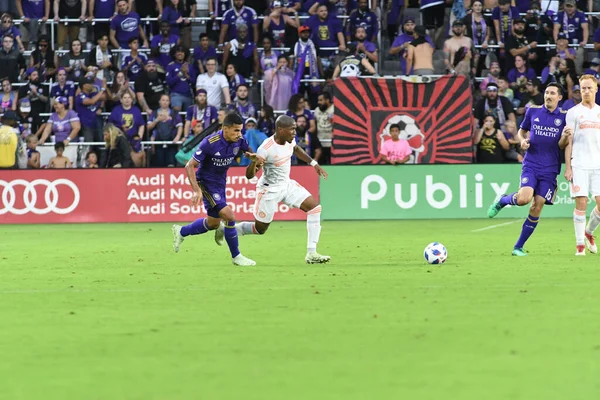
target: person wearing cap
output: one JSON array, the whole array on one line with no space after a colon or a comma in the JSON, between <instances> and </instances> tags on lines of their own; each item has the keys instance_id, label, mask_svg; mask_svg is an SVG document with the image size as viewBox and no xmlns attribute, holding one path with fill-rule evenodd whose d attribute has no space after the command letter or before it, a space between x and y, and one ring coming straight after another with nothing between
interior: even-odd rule
<instances>
[{"instance_id":1,"label":"person wearing cap","mask_svg":"<svg viewBox=\"0 0 600 400\"><path fill-rule=\"evenodd\" d=\"M40 137L44 129L46 124L43 119L39 114L31 114L31 106L30 102L28 98L25 98L19 101L19 105L17 110L17 114L19 129L22 137L26 137L29 135L33 134Z\"/></svg>"},{"instance_id":2,"label":"person wearing cap","mask_svg":"<svg viewBox=\"0 0 600 400\"><path fill-rule=\"evenodd\" d=\"M352 11L349 16L348 21L346 24L346 41L350 42L354 36L357 28L362 26L367 32L367 38L372 42L377 42L378 26L378 20L376 14L369 10L369 0L358 0L358 8Z\"/></svg>"},{"instance_id":3,"label":"person wearing cap","mask_svg":"<svg viewBox=\"0 0 600 400\"><path fill-rule=\"evenodd\" d=\"M135 82L136 99L139 106L148 114L158 107L161 94L166 93L166 84L157 72L157 64L153 59L149 59L144 69L144 72L139 76Z\"/></svg>"},{"instance_id":4,"label":"person wearing cap","mask_svg":"<svg viewBox=\"0 0 600 400\"><path fill-rule=\"evenodd\" d=\"M17 124L17 116L15 112L11 110L9 110L4 113L0 119L2 126L0 126L0 169L11 169L16 168L17 162L19 144L19 140L16 128Z\"/></svg>"},{"instance_id":5,"label":"person wearing cap","mask_svg":"<svg viewBox=\"0 0 600 400\"><path fill-rule=\"evenodd\" d=\"M75 110L79 116L82 135L86 142L98 142L102 141L102 129L101 104L106 98L106 90L96 91L94 79L90 77L84 77L80 82L80 90L75 99Z\"/></svg>"},{"instance_id":6,"label":"person wearing cap","mask_svg":"<svg viewBox=\"0 0 600 400\"><path fill-rule=\"evenodd\" d=\"M255 81L258 79L259 65L258 51L255 43L249 40L247 36L248 30L245 24L238 24L236 32L236 38L228 42L224 47L223 60L223 65L233 64L240 75L246 79L251 79L254 75Z\"/></svg>"},{"instance_id":7,"label":"person wearing cap","mask_svg":"<svg viewBox=\"0 0 600 400\"><path fill-rule=\"evenodd\" d=\"M173 49L175 60L168 65L166 73L166 81L167 85L170 89L171 101L172 108L177 112L187 109L193 102L193 84L196 80L196 76L194 68L186 61L189 59L189 50L182 45L176 45Z\"/></svg>"},{"instance_id":8,"label":"person wearing cap","mask_svg":"<svg viewBox=\"0 0 600 400\"><path fill-rule=\"evenodd\" d=\"M299 14L292 8L294 19L288 15L284 14L282 4L280 0L276 0L271 3L271 13L263 19L262 32L271 36L273 40L274 47L285 47L292 44L287 42L286 37L286 25L296 29L300 26Z\"/></svg>"},{"instance_id":9,"label":"person wearing cap","mask_svg":"<svg viewBox=\"0 0 600 400\"><path fill-rule=\"evenodd\" d=\"M259 32L258 25L259 23L257 14L255 10L244 5L245 1L243 0L233 0L233 8L226 11L223 15L223 17L218 45L222 46L225 42L236 38L236 25L243 20L248 28L248 39L253 42L259 41Z\"/></svg>"},{"instance_id":10,"label":"person wearing cap","mask_svg":"<svg viewBox=\"0 0 600 400\"><path fill-rule=\"evenodd\" d=\"M50 134L54 135L54 143L63 142L67 145L78 137L81 126L79 116L72 110L68 109L69 101L67 97L61 96L54 100L54 111L48 120L45 128L39 143L39 145L43 145L48 138Z\"/></svg>"},{"instance_id":11,"label":"person wearing cap","mask_svg":"<svg viewBox=\"0 0 600 400\"><path fill-rule=\"evenodd\" d=\"M465 31L465 26L462 20L455 20L452 25L452 31L453 35L444 42L444 48L445 62L446 70L453 74L470 75L470 63L472 56L472 52L473 44L472 39L464 35Z\"/></svg>"},{"instance_id":12,"label":"person wearing cap","mask_svg":"<svg viewBox=\"0 0 600 400\"><path fill-rule=\"evenodd\" d=\"M250 117L245 119L245 128L246 130L257 129L257 121L254 117ZM266 140L266 136L265 134L265 138Z\"/></svg>"},{"instance_id":13,"label":"person wearing cap","mask_svg":"<svg viewBox=\"0 0 600 400\"><path fill-rule=\"evenodd\" d=\"M74 82L67 80L67 73L64 67L60 67L57 72L57 81L53 83L50 89L50 94L51 100L62 96L68 98L68 108L73 109L74 105L75 87Z\"/></svg>"},{"instance_id":14,"label":"person wearing cap","mask_svg":"<svg viewBox=\"0 0 600 400\"><path fill-rule=\"evenodd\" d=\"M42 113L46 112L48 103L48 86L42 84L38 71L34 68L29 68L26 73L26 74L29 79L19 90L18 98L21 99L28 97L31 103L33 113Z\"/></svg>"},{"instance_id":15,"label":"person wearing cap","mask_svg":"<svg viewBox=\"0 0 600 400\"><path fill-rule=\"evenodd\" d=\"M205 89L199 88L196 93L195 104L187 108L183 133L184 138L187 138L190 133L190 128L194 129L192 125L194 121L202 125L202 130L206 129L211 125L217 121L218 115L218 110L214 107L207 104L207 92Z\"/></svg>"},{"instance_id":16,"label":"person wearing cap","mask_svg":"<svg viewBox=\"0 0 600 400\"><path fill-rule=\"evenodd\" d=\"M557 41L559 32L563 32L567 38L570 45L578 45L576 52L576 61L575 59L576 70L579 75L583 70L583 64L585 60L585 47L587 44L589 36L589 22L585 13L577 10L577 5L575 0L564 0L564 10L556 14L553 19L554 26L553 35L555 42Z\"/></svg>"},{"instance_id":17,"label":"person wearing cap","mask_svg":"<svg viewBox=\"0 0 600 400\"><path fill-rule=\"evenodd\" d=\"M407 69L406 64L406 58L408 46L416 37L414 32L415 28L415 21L413 17L406 17L402 26L402 32L396 37L389 50L389 55L399 55L400 62L400 66L399 70L401 74L404 74ZM425 35L425 39L434 50L435 46L429 35ZM412 69L411 69L409 74L412 73Z\"/></svg>"},{"instance_id":18,"label":"person wearing cap","mask_svg":"<svg viewBox=\"0 0 600 400\"><path fill-rule=\"evenodd\" d=\"M582 99L581 90L579 85L574 85L571 92L570 98L564 101L560 108L565 111L567 111L580 103L581 103Z\"/></svg>"},{"instance_id":19,"label":"person wearing cap","mask_svg":"<svg viewBox=\"0 0 600 400\"><path fill-rule=\"evenodd\" d=\"M494 26L495 38L498 44L503 48L505 41L509 35L513 34L514 21L520 18L518 9L511 5L511 0L498 0L498 6L492 10L492 18ZM507 20L507 24L503 22Z\"/></svg>"},{"instance_id":20,"label":"person wearing cap","mask_svg":"<svg viewBox=\"0 0 600 400\"><path fill-rule=\"evenodd\" d=\"M539 106L543 105L544 101L544 94L540 92L541 86L541 81L536 78L532 79L529 79L526 84L526 92L523 96L519 105L516 111L518 116L523 116L529 107L534 106Z\"/></svg>"},{"instance_id":21,"label":"person wearing cap","mask_svg":"<svg viewBox=\"0 0 600 400\"><path fill-rule=\"evenodd\" d=\"M494 115L498 123L500 129L504 130L504 122L507 120L511 120L516 123L516 118L513 106L509 100L502 96L498 96L498 85L492 82L488 84L485 97L478 101L474 108L474 117L478 120L480 128L482 126L485 116L490 114Z\"/></svg>"},{"instance_id":22,"label":"person wearing cap","mask_svg":"<svg viewBox=\"0 0 600 400\"><path fill-rule=\"evenodd\" d=\"M508 37L505 42L505 70L508 71L514 67L515 57L519 55L523 56L531 65L537 61L537 54L535 51L538 43L535 41L529 42L525 34L526 32L526 24L525 20L519 17L513 22L513 34Z\"/></svg>"},{"instance_id":23,"label":"person wearing cap","mask_svg":"<svg viewBox=\"0 0 600 400\"><path fill-rule=\"evenodd\" d=\"M112 19L110 25L110 31L109 35L110 41L114 48L128 49L128 42L131 37L138 37L142 39L143 47L149 47L147 38L140 22L140 16L129 9L129 4L127 0L117 0L116 4L118 12Z\"/></svg>"},{"instance_id":24,"label":"person wearing cap","mask_svg":"<svg viewBox=\"0 0 600 400\"><path fill-rule=\"evenodd\" d=\"M555 52L560 59L564 59L569 58L575 61L576 57L576 49L572 47L569 47L568 37L563 32L559 32L556 43L556 47Z\"/></svg>"},{"instance_id":25,"label":"person wearing cap","mask_svg":"<svg viewBox=\"0 0 600 400\"><path fill-rule=\"evenodd\" d=\"M585 74L594 76L597 80L600 80L600 58L598 57L594 57L590 63L589 68L583 73Z\"/></svg>"}]
</instances>

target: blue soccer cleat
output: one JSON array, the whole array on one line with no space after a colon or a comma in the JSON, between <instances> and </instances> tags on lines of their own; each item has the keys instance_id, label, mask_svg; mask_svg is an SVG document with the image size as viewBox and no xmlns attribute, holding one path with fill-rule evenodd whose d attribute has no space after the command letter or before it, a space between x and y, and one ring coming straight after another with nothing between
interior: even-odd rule
<instances>
[{"instance_id":1,"label":"blue soccer cleat","mask_svg":"<svg viewBox=\"0 0 600 400\"><path fill-rule=\"evenodd\" d=\"M521 257L524 256L528 256L528 254L522 249L524 248L515 248L514 250L513 248L512 254L513 256L517 256Z\"/></svg>"}]
</instances>

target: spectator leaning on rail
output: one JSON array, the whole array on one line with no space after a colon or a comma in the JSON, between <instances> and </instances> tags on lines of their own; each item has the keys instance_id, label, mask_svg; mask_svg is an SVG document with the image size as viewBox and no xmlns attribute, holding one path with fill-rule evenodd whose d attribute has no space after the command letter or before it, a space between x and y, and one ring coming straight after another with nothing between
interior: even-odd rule
<instances>
[{"instance_id":1,"label":"spectator leaning on rail","mask_svg":"<svg viewBox=\"0 0 600 400\"><path fill-rule=\"evenodd\" d=\"M55 112L53 112L48 120L41 139L39 143L41 145L45 143L51 133L54 135L54 143L62 142L66 145L77 139L81 126L79 116L72 110L68 109L68 99L62 95L54 100L54 106Z\"/></svg>"},{"instance_id":2,"label":"spectator leaning on rail","mask_svg":"<svg viewBox=\"0 0 600 400\"><path fill-rule=\"evenodd\" d=\"M21 25L22 37L24 46L28 47L29 43L35 43L38 37L38 33L40 29L40 21L44 24L49 18L50 8L50 4L49 0L16 0L17 15L24 20ZM45 25L43 30L46 30Z\"/></svg>"},{"instance_id":3,"label":"spectator leaning on rail","mask_svg":"<svg viewBox=\"0 0 600 400\"><path fill-rule=\"evenodd\" d=\"M407 140L399 138L401 129L399 124L392 124L389 129L391 138L383 142L381 151L382 161L385 163L393 165L404 164L408 162L412 153L412 151Z\"/></svg>"},{"instance_id":4,"label":"spectator leaning on rail","mask_svg":"<svg viewBox=\"0 0 600 400\"><path fill-rule=\"evenodd\" d=\"M129 6L127 0L117 0L117 5L118 13L113 18L110 25L110 43L117 49L128 49L128 42L131 37L138 37L142 39L143 47L149 48L147 39L140 23L140 18L138 14L129 10Z\"/></svg>"},{"instance_id":5,"label":"spectator leaning on rail","mask_svg":"<svg viewBox=\"0 0 600 400\"><path fill-rule=\"evenodd\" d=\"M79 37L81 22L59 22L60 20L69 19L84 21L86 17L87 1L83 0L54 0L54 21L59 23L57 29L57 39L56 44L59 49L63 49L67 41L67 36L71 42Z\"/></svg>"},{"instance_id":6,"label":"spectator leaning on rail","mask_svg":"<svg viewBox=\"0 0 600 400\"><path fill-rule=\"evenodd\" d=\"M553 32L555 43L558 38L559 32L563 32L571 45L578 45L576 53L576 57L575 64L577 73L583 72L583 64L585 60L585 49L589 36L589 25L587 16L582 12L577 10L576 0L564 0L564 10L556 14L553 19L554 25L554 32Z\"/></svg>"}]
</instances>

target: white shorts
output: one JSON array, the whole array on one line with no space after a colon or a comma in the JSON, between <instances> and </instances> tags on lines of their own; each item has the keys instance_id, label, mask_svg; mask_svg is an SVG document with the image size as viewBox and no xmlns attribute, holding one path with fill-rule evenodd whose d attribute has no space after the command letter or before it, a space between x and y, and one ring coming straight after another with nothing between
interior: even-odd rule
<instances>
[{"instance_id":1,"label":"white shorts","mask_svg":"<svg viewBox=\"0 0 600 400\"><path fill-rule=\"evenodd\" d=\"M573 166L573 177L571 185L571 197L587 197L591 195L593 197L600 196L600 169L590 170L580 169Z\"/></svg>"},{"instance_id":2,"label":"white shorts","mask_svg":"<svg viewBox=\"0 0 600 400\"><path fill-rule=\"evenodd\" d=\"M287 185L274 188L265 187L257 188L257 195L254 206L254 217L258 222L268 223L272 222L275 213L280 202L285 204L290 207L299 208L305 199L311 196L308 191L294 180L290 180Z\"/></svg>"}]
</instances>

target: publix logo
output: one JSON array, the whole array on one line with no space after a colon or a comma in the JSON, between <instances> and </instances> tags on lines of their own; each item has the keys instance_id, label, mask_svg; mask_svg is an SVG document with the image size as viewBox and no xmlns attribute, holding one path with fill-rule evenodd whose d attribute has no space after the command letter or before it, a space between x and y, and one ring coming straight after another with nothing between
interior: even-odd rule
<instances>
[{"instance_id":1,"label":"publix logo","mask_svg":"<svg viewBox=\"0 0 600 400\"><path fill-rule=\"evenodd\" d=\"M132 32L136 30L138 25L138 23L137 19L133 18L127 18L121 22L121 28L125 31Z\"/></svg>"}]
</instances>

